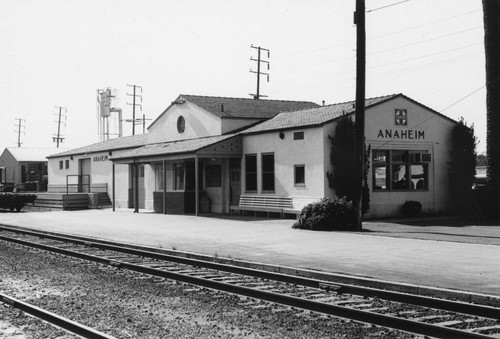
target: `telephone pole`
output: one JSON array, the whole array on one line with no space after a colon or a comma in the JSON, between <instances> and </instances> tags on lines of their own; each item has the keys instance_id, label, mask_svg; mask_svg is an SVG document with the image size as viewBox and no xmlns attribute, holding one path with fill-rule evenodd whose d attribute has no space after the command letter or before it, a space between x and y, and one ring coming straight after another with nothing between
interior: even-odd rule
<instances>
[{"instance_id":1,"label":"telephone pole","mask_svg":"<svg viewBox=\"0 0 500 339\"><path fill-rule=\"evenodd\" d=\"M365 147L364 143L365 121L365 105L366 51L365 16L365 0L356 0L356 11L354 14L354 23L357 28L356 74L356 97L355 120L355 171L354 175L356 180L355 194L353 198L354 220L354 226L355 230L362 230L362 195L364 174L364 153Z\"/></svg>"},{"instance_id":2,"label":"telephone pole","mask_svg":"<svg viewBox=\"0 0 500 339\"><path fill-rule=\"evenodd\" d=\"M59 143L62 143L64 139L64 137L60 135L61 129L61 123L65 123L64 124L66 127L66 122L60 122L63 117L65 121L67 119L66 110L66 108L58 106L55 107L58 108L58 121L54 121L58 123L57 131L57 135L53 135L52 140L53 138L53 142L56 142L57 146L57 148L59 147ZM63 109L65 113L64 114L62 113Z\"/></svg>"},{"instance_id":3,"label":"telephone pole","mask_svg":"<svg viewBox=\"0 0 500 339\"><path fill-rule=\"evenodd\" d=\"M18 122L14 126L18 129L15 131L17 135L17 143L18 147L21 147L21 133L24 134L25 134L26 126L26 120L21 118L16 118L14 119Z\"/></svg>"},{"instance_id":4,"label":"telephone pole","mask_svg":"<svg viewBox=\"0 0 500 339\"><path fill-rule=\"evenodd\" d=\"M257 76L257 87L256 94L249 94L254 97L253 98L258 100L261 97L268 97L264 95L260 95L260 75L266 75L267 77L267 82L269 82L269 73L261 72L261 63L266 63L267 65L267 69L269 72L269 65L270 65L268 60L262 60L261 57L261 51L267 51L267 57L269 60L270 56L270 50L264 48L251 45L251 48L257 49L257 54L258 52L257 60L252 57L250 59L251 61L255 61L257 64L257 71L250 70L250 73L255 73Z\"/></svg>"},{"instance_id":5,"label":"telephone pole","mask_svg":"<svg viewBox=\"0 0 500 339\"><path fill-rule=\"evenodd\" d=\"M124 121L128 122L132 122L132 135L135 135L135 126L137 122L137 121L141 121L141 119L137 119L135 118L136 112L136 106L139 106L142 112L142 87L134 84L132 85L127 84L127 86L134 88L133 89L133 94L127 93L127 95L132 96L132 103L127 103L128 105L132 105L132 110L133 112L132 119L127 119ZM136 103L136 98L140 99L140 103ZM140 90L140 94L136 94L138 89Z\"/></svg>"}]
</instances>

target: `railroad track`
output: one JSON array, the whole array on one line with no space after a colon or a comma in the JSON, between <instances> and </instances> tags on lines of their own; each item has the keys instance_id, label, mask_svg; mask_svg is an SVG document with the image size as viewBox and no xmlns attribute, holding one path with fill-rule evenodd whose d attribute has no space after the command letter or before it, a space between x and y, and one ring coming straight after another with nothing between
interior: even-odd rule
<instances>
[{"instance_id":1,"label":"railroad track","mask_svg":"<svg viewBox=\"0 0 500 339\"><path fill-rule=\"evenodd\" d=\"M119 268L226 292L252 298L248 303L270 302L328 315L341 317L422 335L440 338L500 338L500 308L377 289L330 282L200 260L111 244L81 237L62 236L0 226L0 240L19 244Z\"/></svg>"},{"instance_id":2,"label":"railroad track","mask_svg":"<svg viewBox=\"0 0 500 339\"><path fill-rule=\"evenodd\" d=\"M116 338L79 323L44 309L38 307L26 302L17 299L12 296L7 295L3 293L0 293L0 302L8 307L15 308L53 325L63 329L70 333L86 338L105 339L113 339Z\"/></svg>"}]
</instances>

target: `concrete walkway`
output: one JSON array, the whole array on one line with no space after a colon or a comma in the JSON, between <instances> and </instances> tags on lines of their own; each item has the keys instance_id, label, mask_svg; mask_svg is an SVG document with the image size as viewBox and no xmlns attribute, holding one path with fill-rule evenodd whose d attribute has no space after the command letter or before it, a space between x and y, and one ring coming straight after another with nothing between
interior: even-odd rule
<instances>
[{"instance_id":1,"label":"concrete walkway","mask_svg":"<svg viewBox=\"0 0 500 339\"><path fill-rule=\"evenodd\" d=\"M86 210L76 211L0 213L0 224L20 226L94 237L151 246L259 262L354 275L396 282L482 293L500 296L500 226L414 226L391 222L364 222L365 232L358 233L338 232L317 232L292 229L293 220L260 219L244 217L205 217L166 215L144 212L135 214L130 210Z\"/></svg>"}]
</instances>

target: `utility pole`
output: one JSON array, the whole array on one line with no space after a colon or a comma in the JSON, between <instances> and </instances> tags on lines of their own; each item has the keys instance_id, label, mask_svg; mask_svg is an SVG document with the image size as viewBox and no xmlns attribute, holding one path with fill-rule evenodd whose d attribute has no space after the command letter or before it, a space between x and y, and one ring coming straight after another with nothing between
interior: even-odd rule
<instances>
[{"instance_id":1,"label":"utility pole","mask_svg":"<svg viewBox=\"0 0 500 339\"><path fill-rule=\"evenodd\" d=\"M24 134L25 134L26 126L26 120L21 118L15 118L15 119L17 122L15 126L18 129L15 131L17 135L17 143L18 147L21 147L21 133Z\"/></svg>"},{"instance_id":2,"label":"utility pole","mask_svg":"<svg viewBox=\"0 0 500 339\"><path fill-rule=\"evenodd\" d=\"M66 114L66 108L58 106L55 107L58 108L58 118L57 125L58 123L57 131L57 135L53 135L53 142L56 142L57 146L57 148L59 147L59 143L62 143L64 139L64 137L62 137L60 133L61 129L61 120L63 117L65 121L67 117ZM63 115L62 112L64 109L65 113ZM63 122L65 126L67 125L65 124L67 123Z\"/></svg>"},{"instance_id":3,"label":"utility pole","mask_svg":"<svg viewBox=\"0 0 500 339\"><path fill-rule=\"evenodd\" d=\"M355 171L354 175L356 180L355 195L353 199L354 219L354 227L357 231L362 229L362 196L364 173L364 162L365 138L364 134L365 130L365 100L366 62L366 44L365 21L365 0L356 0L356 11L354 14L354 23L357 28L356 74L356 98L355 121Z\"/></svg>"},{"instance_id":4,"label":"utility pole","mask_svg":"<svg viewBox=\"0 0 500 339\"><path fill-rule=\"evenodd\" d=\"M251 61L255 61L257 64L257 71L250 70L251 73L255 73L257 76L257 87L256 94L249 94L254 97L253 98L258 100L261 97L268 97L264 95L260 95L260 75L266 75L267 77L267 82L269 82L269 73L261 72L261 63L266 63L267 65L267 69L269 72L269 61L267 60L262 60L261 57L261 51L267 51L267 57L269 60L270 56L270 50L264 48L251 45L251 48L257 49L258 53L257 59L255 59L251 57L250 59Z\"/></svg>"},{"instance_id":5,"label":"utility pole","mask_svg":"<svg viewBox=\"0 0 500 339\"><path fill-rule=\"evenodd\" d=\"M127 93L127 95L132 96L133 100L132 103L127 103L128 105L132 105L132 109L133 113L131 121L130 119L124 120L127 122L132 122L132 135L135 135L135 126L138 120L139 122L140 120L141 119L136 120L135 115L136 106L139 106L142 112L142 87L137 85L130 85L128 84L126 85L133 88L133 94ZM140 103L136 103L136 98L140 98ZM137 94L137 89L139 89L141 94Z\"/></svg>"}]
</instances>

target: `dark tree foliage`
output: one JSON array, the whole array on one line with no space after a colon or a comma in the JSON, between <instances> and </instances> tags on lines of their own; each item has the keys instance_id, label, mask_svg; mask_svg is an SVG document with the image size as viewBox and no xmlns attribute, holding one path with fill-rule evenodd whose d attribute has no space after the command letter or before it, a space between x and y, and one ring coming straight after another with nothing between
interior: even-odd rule
<instances>
[{"instance_id":1,"label":"dark tree foliage","mask_svg":"<svg viewBox=\"0 0 500 339\"><path fill-rule=\"evenodd\" d=\"M350 116L345 115L339 119L335 129L335 133L334 137L330 137L331 143L330 161L334 170L326 173L329 183L329 187L334 189L335 193L338 197L347 197L351 202L355 194L354 190L356 186L354 174L355 172L355 153L354 149L355 137L355 125ZM369 189L367 183L367 179L370 161L370 148L365 149L365 164L362 205L362 213L366 213L369 208Z\"/></svg>"},{"instance_id":2,"label":"dark tree foliage","mask_svg":"<svg viewBox=\"0 0 500 339\"><path fill-rule=\"evenodd\" d=\"M453 147L451 151L450 175L451 193L452 199L457 211L467 212L468 200L469 200L476 171L475 172L477 154L476 151L477 139L474 135L474 126L468 127L462 118L454 127L452 134L452 143Z\"/></svg>"},{"instance_id":3,"label":"dark tree foliage","mask_svg":"<svg viewBox=\"0 0 500 339\"><path fill-rule=\"evenodd\" d=\"M483 13L485 36L485 56L486 78L486 98L487 120L487 165L488 191L491 213L496 220L500 222L500 120L500 38L500 26L498 22L500 15L500 1L496 0L483 0Z\"/></svg>"}]
</instances>

